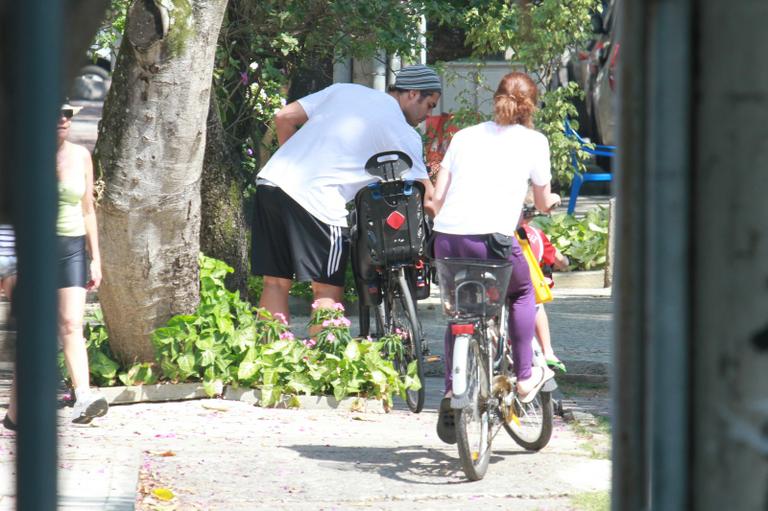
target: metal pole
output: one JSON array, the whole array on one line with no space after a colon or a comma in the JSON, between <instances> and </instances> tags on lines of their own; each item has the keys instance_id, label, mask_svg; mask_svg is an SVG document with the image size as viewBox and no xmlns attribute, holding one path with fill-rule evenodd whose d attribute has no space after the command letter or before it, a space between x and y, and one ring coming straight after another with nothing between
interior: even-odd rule
<instances>
[{"instance_id":1,"label":"metal pole","mask_svg":"<svg viewBox=\"0 0 768 511\"><path fill-rule=\"evenodd\" d=\"M689 509L689 396L692 392L688 363L691 353L690 267L669 263L690 261L691 220L690 213L692 181L691 159L692 61L691 0L656 1L649 12L647 53L648 57L647 134L647 223L648 234L647 259L648 276L646 299L649 323L648 338L651 351L649 373L651 437L650 509Z\"/></svg>"},{"instance_id":2,"label":"metal pole","mask_svg":"<svg viewBox=\"0 0 768 511\"><path fill-rule=\"evenodd\" d=\"M614 393L615 418L613 480L613 510L636 511L651 509L689 509L690 411L689 402L692 391L688 361L691 355L691 267L683 262L690 260L691 227L690 200L692 186L691 171L692 40L690 0L655 0L651 2L620 2L621 61L618 81L621 96L617 192L619 211L615 284L618 298L617 306Z\"/></svg>"},{"instance_id":3,"label":"metal pole","mask_svg":"<svg viewBox=\"0 0 768 511\"><path fill-rule=\"evenodd\" d=\"M18 328L17 343L18 420L17 453L17 509L33 511L55 510L57 502L57 457L56 394L58 369L56 361L57 345L57 320L55 242L55 231L57 208L57 190L55 168L55 129L59 107L60 61L62 8L60 0L24 0L11 6L13 33L10 37L13 59L9 72L13 77L9 152L10 170L12 174L12 209L16 231L19 280L13 299Z\"/></svg>"}]
</instances>

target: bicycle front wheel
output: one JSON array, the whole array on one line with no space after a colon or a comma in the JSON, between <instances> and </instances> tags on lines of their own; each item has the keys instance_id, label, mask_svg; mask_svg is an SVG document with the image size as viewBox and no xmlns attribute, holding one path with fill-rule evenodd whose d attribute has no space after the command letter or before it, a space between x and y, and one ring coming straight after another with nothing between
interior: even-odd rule
<instances>
[{"instance_id":1,"label":"bicycle front wheel","mask_svg":"<svg viewBox=\"0 0 768 511\"><path fill-rule=\"evenodd\" d=\"M503 425L508 433L519 446L531 451L538 451L545 447L551 438L553 427L553 406L550 392L539 392L531 403L523 404L516 398L513 407L515 416L506 418Z\"/></svg>"},{"instance_id":2,"label":"bicycle front wheel","mask_svg":"<svg viewBox=\"0 0 768 511\"><path fill-rule=\"evenodd\" d=\"M469 404L463 408L455 411L456 436L458 449L463 471L469 480L476 481L482 479L486 472L491 456L490 415L483 389L489 389L487 363L482 355L477 339L473 337L470 341L467 356L467 369L468 387L467 392Z\"/></svg>"},{"instance_id":3,"label":"bicycle front wheel","mask_svg":"<svg viewBox=\"0 0 768 511\"><path fill-rule=\"evenodd\" d=\"M406 404L413 413L419 413L423 408L425 400L425 388L423 359L421 350L422 336L421 324L418 319L411 289L402 269L400 269L396 284L388 287L388 313L387 329L389 333L399 333L403 342L403 351L393 361L395 367L403 378L407 375L409 365L414 361L416 365L416 371L421 387L417 390L406 390Z\"/></svg>"}]
</instances>

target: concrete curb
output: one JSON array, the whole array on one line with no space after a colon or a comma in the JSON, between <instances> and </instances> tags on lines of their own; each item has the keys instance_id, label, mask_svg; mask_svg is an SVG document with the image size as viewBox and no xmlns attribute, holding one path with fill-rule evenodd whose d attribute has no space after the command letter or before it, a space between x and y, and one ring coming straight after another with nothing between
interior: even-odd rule
<instances>
[{"instance_id":1,"label":"concrete curb","mask_svg":"<svg viewBox=\"0 0 768 511\"><path fill-rule=\"evenodd\" d=\"M183 383L179 384L163 384L147 385L104 387L98 388L107 400L110 405L129 404L133 404L143 402L154 402L177 401L209 398L200 383ZM221 395L224 387L220 385L216 390L216 395Z\"/></svg>"},{"instance_id":2,"label":"concrete curb","mask_svg":"<svg viewBox=\"0 0 768 511\"><path fill-rule=\"evenodd\" d=\"M145 402L163 402L172 401L217 399L207 395L200 383L191 383L107 387L98 388L110 405L134 404ZM291 408L298 404L298 408L310 410L337 410L350 412L373 413L387 413L382 401L378 400L353 397L344 398L340 402L332 396L283 396L275 408ZM257 389L241 388L220 385L216 390L216 396L220 396L223 400L244 402L256 406L260 406L261 398L261 391Z\"/></svg>"}]
</instances>

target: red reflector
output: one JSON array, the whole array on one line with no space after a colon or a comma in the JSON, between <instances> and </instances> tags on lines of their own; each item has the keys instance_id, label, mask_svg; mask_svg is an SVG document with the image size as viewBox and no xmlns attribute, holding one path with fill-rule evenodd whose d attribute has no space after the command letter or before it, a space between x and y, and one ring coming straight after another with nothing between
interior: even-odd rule
<instances>
[{"instance_id":1,"label":"red reflector","mask_svg":"<svg viewBox=\"0 0 768 511\"><path fill-rule=\"evenodd\" d=\"M387 217L386 222L388 226L397 231L402 226L405 221L405 216L398 211L394 211Z\"/></svg>"},{"instance_id":2,"label":"red reflector","mask_svg":"<svg viewBox=\"0 0 768 511\"><path fill-rule=\"evenodd\" d=\"M451 324L451 333L454 335L468 334L470 335L474 334L474 324Z\"/></svg>"}]
</instances>

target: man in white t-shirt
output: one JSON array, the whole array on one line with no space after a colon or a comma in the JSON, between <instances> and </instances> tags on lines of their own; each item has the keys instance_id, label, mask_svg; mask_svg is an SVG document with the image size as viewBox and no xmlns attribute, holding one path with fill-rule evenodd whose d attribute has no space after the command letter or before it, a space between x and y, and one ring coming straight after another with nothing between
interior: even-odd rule
<instances>
[{"instance_id":1,"label":"man in white t-shirt","mask_svg":"<svg viewBox=\"0 0 768 511\"><path fill-rule=\"evenodd\" d=\"M345 274L349 248L346 205L361 188L376 180L364 171L365 162L376 153L395 150L402 151L411 157L414 166L404 178L419 180L425 185L428 197L432 189L423 160L422 139L414 127L421 123L437 104L442 90L438 75L428 66L417 65L404 68L398 73L394 86L386 93L355 84L336 84L287 105L276 114L275 123L280 147L259 173L252 236L252 274L265 276L260 305L273 313L281 313L288 317L288 294L294 277L300 281L311 281L314 295L321 308L342 300Z\"/></svg>"}]
</instances>

